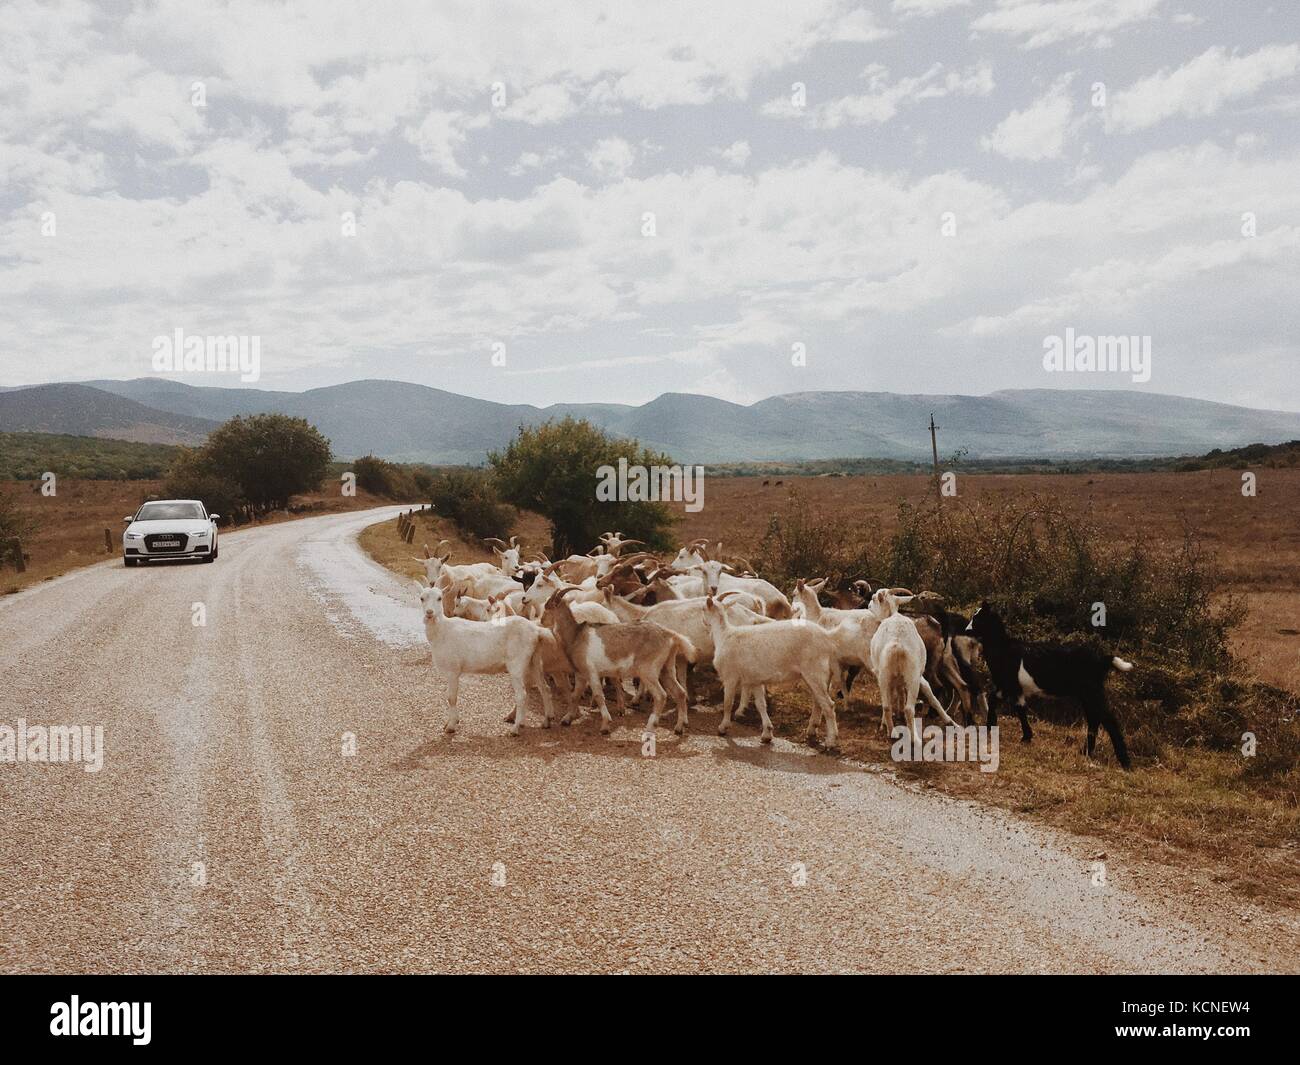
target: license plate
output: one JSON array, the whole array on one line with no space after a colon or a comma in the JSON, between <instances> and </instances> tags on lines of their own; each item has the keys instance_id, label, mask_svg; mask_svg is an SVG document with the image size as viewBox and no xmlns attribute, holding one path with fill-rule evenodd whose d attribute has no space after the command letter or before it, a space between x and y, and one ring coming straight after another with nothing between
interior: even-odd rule
<instances>
[{"instance_id":1,"label":"license plate","mask_svg":"<svg viewBox=\"0 0 1300 1065\"><path fill-rule=\"evenodd\" d=\"M156 540L153 545L155 548L176 547L180 546L180 540Z\"/></svg>"}]
</instances>

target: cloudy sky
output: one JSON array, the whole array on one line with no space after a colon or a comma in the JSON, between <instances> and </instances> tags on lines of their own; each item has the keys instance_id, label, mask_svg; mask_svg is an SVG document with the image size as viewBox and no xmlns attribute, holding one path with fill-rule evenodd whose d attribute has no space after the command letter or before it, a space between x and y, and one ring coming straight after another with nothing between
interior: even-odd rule
<instances>
[{"instance_id":1,"label":"cloudy sky","mask_svg":"<svg viewBox=\"0 0 1300 1065\"><path fill-rule=\"evenodd\" d=\"M981 393L1014 387L1130 387L1300 411L1300 4L1187 0L765 0L597 3L383 2L6 2L0 50L0 384L147 375L158 334L259 335L263 387L299 389L369 377L398 378L506 402L645 401L666 390L707 393L740 402L812 388ZM1044 338L1065 331L1151 337L1152 378L1044 372Z\"/></svg>"}]
</instances>

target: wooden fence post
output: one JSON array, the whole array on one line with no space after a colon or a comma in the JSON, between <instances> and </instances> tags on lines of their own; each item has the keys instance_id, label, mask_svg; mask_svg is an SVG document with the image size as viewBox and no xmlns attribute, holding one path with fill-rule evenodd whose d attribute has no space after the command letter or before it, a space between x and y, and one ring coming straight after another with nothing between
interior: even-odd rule
<instances>
[{"instance_id":1,"label":"wooden fence post","mask_svg":"<svg viewBox=\"0 0 1300 1065\"><path fill-rule=\"evenodd\" d=\"M12 560L16 570L20 574L25 572L26 567L21 542L17 537L6 540L3 544L3 550L0 550L0 564L4 561L5 554L8 553Z\"/></svg>"},{"instance_id":2,"label":"wooden fence post","mask_svg":"<svg viewBox=\"0 0 1300 1065\"><path fill-rule=\"evenodd\" d=\"M104 530L104 537L106 553L112 554L114 550L113 545L112 537L110 529L106 528Z\"/></svg>"}]
</instances>

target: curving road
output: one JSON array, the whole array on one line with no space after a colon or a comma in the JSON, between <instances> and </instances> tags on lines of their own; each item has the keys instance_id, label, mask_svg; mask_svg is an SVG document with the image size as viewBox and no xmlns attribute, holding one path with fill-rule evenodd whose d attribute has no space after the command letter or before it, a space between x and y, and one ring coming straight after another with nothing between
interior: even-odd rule
<instances>
[{"instance_id":1,"label":"curving road","mask_svg":"<svg viewBox=\"0 0 1300 1065\"><path fill-rule=\"evenodd\" d=\"M541 731L537 715L518 740L506 735L507 686L498 678L466 678L460 735L444 738L442 685L429 668L411 588L365 558L354 541L360 528L398 512L393 508L286 523L224 536L218 563L125 570L119 562L92 567L0 601L0 724L103 725L104 767L0 763L0 969L6 972L273 971L1150 971L1295 970L1296 926L1226 895L1207 880L1111 853L1105 885L1093 885L1090 844L976 805L953 801L780 741L767 750L744 725L727 741L712 735L716 714L692 715L693 732L681 742L661 727L656 758L641 757L640 714L605 739L590 719L571 730Z\"/></svg>"}]
</instances>

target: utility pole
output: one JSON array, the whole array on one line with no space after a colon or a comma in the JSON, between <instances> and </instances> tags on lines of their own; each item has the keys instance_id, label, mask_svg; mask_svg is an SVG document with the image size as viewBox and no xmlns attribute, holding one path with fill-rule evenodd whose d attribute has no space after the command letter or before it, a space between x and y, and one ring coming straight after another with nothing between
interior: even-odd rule
<instances>
[{"instance_id":1,"label":"utility pole","mask_svg":"<svg viewBox=\"0 0 1300 1065\"><path fill-rule=\"evenodd\" d=\"M929 428L932 444L933 468L933 473L936 491L939 491L940 485L940 475L936 433L938 426L935 425L933 414L932 412L930 416Z\"/></svg>"}]
</instances>

